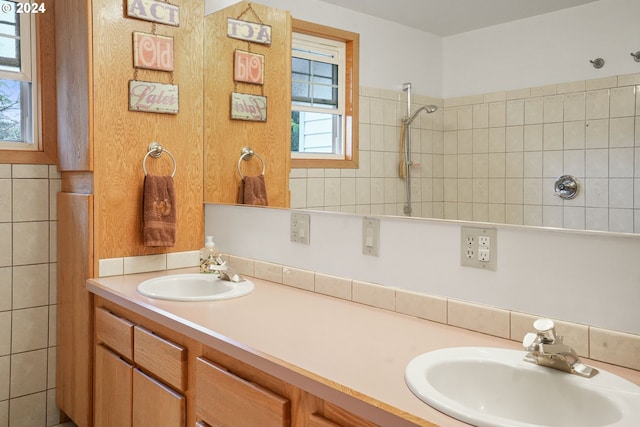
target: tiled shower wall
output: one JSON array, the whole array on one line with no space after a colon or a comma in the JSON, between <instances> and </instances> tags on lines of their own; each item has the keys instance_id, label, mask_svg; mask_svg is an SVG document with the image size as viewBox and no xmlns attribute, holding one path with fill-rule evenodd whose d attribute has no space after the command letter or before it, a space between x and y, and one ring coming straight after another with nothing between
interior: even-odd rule
<instances>
[{"instance_id":1,"label":"tiled shower wall","mask_svg":"<svg viewBox=\"0 0 640 427\"><path fill-rule=\"evenodd\" d=\"M292 169L290 177L291 207L348 212L360 214L379 214L402 215L406 199L405 182L399 176L401 118L407 114L406 94L369 88L360 88L359 169ZM413 212L415 216L442 216L442 150L443 138L442 109L428 115L423 113L412 123L412 143L413 161L422 165L412 169L412 190ZM432 104L442 106L442 100L413 95L413 105ZM436 171L431 165L440 165ZM441 202L434 204L434 199Z\"/></svg>"},{"instance_id":2,"label":"tiled shower wall","mask_svg":"<svg viewBox=\"0 0 640 427\"><path fill-rule=\"evenodd\" d=\"M55 404L56 307L56 194L60 189L60 179L55 166L43 165L20 165L0 164L0 427L40 427L56 425L59 420L59 412Z\"/></svg>"},{"instance_id":3,"label":"tiled shower wall","mask_svg":"<svg viewBox=\"0 0 640 427\"><path fill-rule=\"evenodd\" d=\"M431 115L422 113L414 124L412 138L413 161L420 164L413 168L414 177L412 194L414 216L623 232L640 232L640 132L636 137L636 124L640 115L640 73L467 97L441 100L414 97L413 107L427 103L444 104L443 108ZM291 175L291 207L345 211L363 214L401 214L406 198L405 182L398 177L400 118L406 114L406 94L362 88L360 100L360 166L359 170L293 169ZM554 180L562 174L574 175L580 183L579 195L571 200L562 200L554 195Z\"/></svg>"}]
</instances>

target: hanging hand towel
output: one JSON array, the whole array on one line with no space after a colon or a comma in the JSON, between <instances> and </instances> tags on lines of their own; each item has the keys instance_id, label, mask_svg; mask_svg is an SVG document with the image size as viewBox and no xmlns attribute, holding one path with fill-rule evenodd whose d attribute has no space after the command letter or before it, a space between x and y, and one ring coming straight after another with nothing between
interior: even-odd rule
<instances>
[{"instance_id":1,"label":"hanging hand towel","mask_svg":"<svg viewBox=\"0 0 640 427\"><path fill-rule=\"evenodd\" d=\"M143 201L143 236L144 246L153 247L171 247L175 246L176 223L176 201L173 178L170 176L158 176L146 175L144 180Z\"/></svg>"},{"instance_id":2,"label":"hanging hand towel","mask_svg":"<svg viewBox=\"0 0 640 427\"><path fill-rule=\"evenodd\" d=\"M243 204L252 205L267 206L268 204L265 179L263 174L258 176L247 176L243 178L239 194L239 203Z\"/></svg>"}]
</instances>

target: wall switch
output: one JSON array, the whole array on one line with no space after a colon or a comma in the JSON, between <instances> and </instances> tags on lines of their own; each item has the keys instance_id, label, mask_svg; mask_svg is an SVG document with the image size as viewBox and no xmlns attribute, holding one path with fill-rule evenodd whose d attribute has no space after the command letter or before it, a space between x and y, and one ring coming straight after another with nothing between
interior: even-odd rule
<instances>
[{"instance_id":1,"label":"wall switch","mask_svg":"<svg viewBox=\"0 0 640 427\"><path fill-rule=\"evenodd\" d=\"M466 227L461 227L461 240L460 244L461 250L461 265L466 266L486 269L495 271L497 267L497 229L490 229Z\"/></svg>"},{"instance_id":2,"label":"wall switch","mask_svg":"<svg viewBox=\"0 0 640 427\"><path fill-rule=\"evenodd\" d=\"M290 239L293 242L301 243L309 245L310 243L310 214L292 213L291 216Z\"/></svg>"},{"instance_id":3,"label":"wall switch","mask_svg":"<svg viewBox=\"0 0 640 427\"><path fill-rule=\"evenodd\" d=\"M362 241L362 252L364 255L379 256L379 235L380 221L377 219L367 218L363 218Z\"/></svg>"}]
</instances>

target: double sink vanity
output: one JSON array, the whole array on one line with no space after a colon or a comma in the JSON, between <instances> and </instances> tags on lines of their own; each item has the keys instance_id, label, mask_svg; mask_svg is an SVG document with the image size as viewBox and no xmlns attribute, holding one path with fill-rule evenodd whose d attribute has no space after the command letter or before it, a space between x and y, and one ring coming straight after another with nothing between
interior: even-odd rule
<instances>
[{"instance_id":1,"label":"double sink vanity","mask_svg":"<svg viewBox=\"0 0 640 427\"><path fill-rule=\"evenodd\" d=\"M232 425L238 427L467 426L636 426L640 417L640 372L592 361L588 362L600 371L590 379L522 360L526 352L519 343L253 278L236 283L197 273L195 268L93 279L86 286L94 294L95 336L95 425L131 425L186 426Z\"/></svg>"}]
</instances>

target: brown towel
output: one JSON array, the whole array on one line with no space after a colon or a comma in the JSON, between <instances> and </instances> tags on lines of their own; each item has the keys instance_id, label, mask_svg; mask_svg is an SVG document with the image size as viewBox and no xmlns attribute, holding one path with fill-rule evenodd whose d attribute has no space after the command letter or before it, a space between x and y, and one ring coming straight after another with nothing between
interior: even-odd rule
<instances>
[{"instance_id":1,"label":"brown towel","mask_svg":"<svg viewBox=\"0 0 640 427\"><path fill-rule=\"evenodd\" d=\"M241 204L267 206L268 204L265 179L263 174L258 176L247 176L243 178L239 193L238 202Z\"/></svg>"},{"instance_id":2,"label":"brown towel","mask_svg":"<svg viewBox=\"0 0 640 427\"><path fill-rule=\"evenodd\" d=\"M158 176L146 175L144 180L143 201L143 236L144 246L153 247L171 247L175 246L176 223L176 201L173 178L170 176Z\"/></svg>"}]
</instances>

